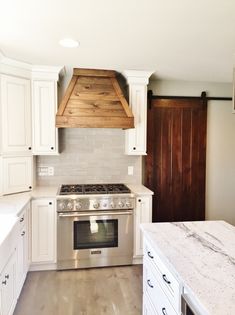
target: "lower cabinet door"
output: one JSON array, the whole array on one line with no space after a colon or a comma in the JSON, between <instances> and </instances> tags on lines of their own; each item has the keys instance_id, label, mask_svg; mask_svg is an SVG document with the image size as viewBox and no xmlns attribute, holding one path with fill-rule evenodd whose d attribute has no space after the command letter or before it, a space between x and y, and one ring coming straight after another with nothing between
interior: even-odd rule
<instances>
[{"instance_id":1,"label":"lower cabinet door","mask_svg":"<svg viewBox=\"0 0 235 315\"><path fill-rule=\"evenodd\" d=\"M12 314L15 306L15 269L16 261L15 252L11 257L3 271L1 273L1 307L2 311L1 315L8 315Z\"/></svg>"},{"instance_id":2,"label":"lower cabinet door","mask_svg":"<svg viewBox=\"0 0 235 315\"><path fill-rule=\"evenodd\" d=\"M50 199L38 199L32 201L32 260L33 263L56 263L56 245L55 228L56 216L55 205L55 201Z\"/></svg>"},{"instance_id":3,"label":"lower cabinet door","mask_svg":"<svg viewBox=\"0 0 235 315\"><path fill-rule=\"evenodd\" d=\"M33 158L29 156L20 156L18 157L4 157L3 160L3 194L17 193L18 192L28 191L32 189L32 185L33 179L32 181Z\"/></svg>"},{"instance_id":4,"label":"lower cabinet door","mask_svg":"<svg viewBox=\"0 0 235 315\"><path fill-rule=\"evenodd\" d=\"M151 266L144 259L143 276L143 282L144 294L148 295L153 305L157 312L156 314L167 315L177 315L177 314L164 292L163 292L161 287L159 283L154 274L155 274L155 270L153 270Z\"/></svg>"},{"instance_id":5,"label":"lower cabinet door","mask_svg":"<svg viewBox=\"0 0 235 315\"><path fill-rule=\"evenodd\" d=\"M152 222L152 196L141 196L136 198L135 220L135 233L134 252L134 256L142 256L143 254L143 239L142 232L140 228L140 224L143 223L147 223Z\"/></svg>"}]
</instances>

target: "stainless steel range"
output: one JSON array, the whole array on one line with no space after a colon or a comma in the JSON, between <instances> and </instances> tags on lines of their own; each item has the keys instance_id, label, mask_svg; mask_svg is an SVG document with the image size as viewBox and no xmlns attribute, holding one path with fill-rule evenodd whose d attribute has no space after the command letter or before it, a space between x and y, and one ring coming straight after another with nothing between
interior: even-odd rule
<instances>
[{"instance_id":1,"label":"stainless steel range","mask_svg":"<svg viewBox=\"0 0 235 315\"><path fill-rule=\"evenodd\" d=\"M134 196L131 192L128 187L123 184L100 184L94 185L89 184L85 185L62 185L59 190L57 197L57 270L69 269L99 267L118 265L125 265L132 264L133 252L133 222Z\"/></svg>"}]
</instances>

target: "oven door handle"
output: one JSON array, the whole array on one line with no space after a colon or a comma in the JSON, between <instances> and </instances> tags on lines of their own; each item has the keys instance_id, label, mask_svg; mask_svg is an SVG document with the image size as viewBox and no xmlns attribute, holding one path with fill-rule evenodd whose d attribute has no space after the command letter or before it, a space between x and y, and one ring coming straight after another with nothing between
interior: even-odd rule
<instances>
[{"instance_id":1,"label":"oven door handle","mask_svg":"<svg viewBox=\"0 0 235 315\"><path fill-rule=\"evenodd\" d=\"M95 212L81 212L63 213L58 213L58 216L61 217L78 217L95 216L99 216L116 215L133 215L133 211L131 210L127 210L129 211L122 211L104 212L99 211Z\"/></svg>"}]
</instances>

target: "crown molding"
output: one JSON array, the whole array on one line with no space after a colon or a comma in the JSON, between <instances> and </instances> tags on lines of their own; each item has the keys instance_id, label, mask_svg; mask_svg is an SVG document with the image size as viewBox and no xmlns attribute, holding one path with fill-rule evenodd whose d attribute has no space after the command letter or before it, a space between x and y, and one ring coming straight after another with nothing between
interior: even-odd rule
<instances>
[{"instance_id":1,"label":"crown molding","mask_svg":"<svg viewBox=\"0 0 235 315\"><path fill-rule=\"evenodd\" d=\"M33 65L32 68L32 78L33 80L38 79L38 80L42 79L46 80L45 79L51 80L50 79L58 81L61 76L64 76L65 72L65 68L61 66L49 66L37 65Z\"/></svg>"},{"instance_id":2,"label":"crown molding","mask_svg":"<svg viewBox=\"0 0 235 315\"><path fill-rule=\"evenodd\" d=\"M17 76L30 79L38 79L59 80L59 77L64 75L65 71L63 66L52 66L34 65L24 62L13 59L6 57L0 50L0 73L5 74Z\"/></svg>"}]
</instances>

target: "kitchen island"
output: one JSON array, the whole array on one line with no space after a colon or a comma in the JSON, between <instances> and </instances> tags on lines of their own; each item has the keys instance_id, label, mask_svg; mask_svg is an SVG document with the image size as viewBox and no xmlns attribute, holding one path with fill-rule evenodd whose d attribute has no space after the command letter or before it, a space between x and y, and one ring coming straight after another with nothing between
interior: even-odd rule
<instances>
[{"instance_id":1,"label":"kitchen island","mask_svg":"<svg viewBox=\"0 0 235 315\"><path fill-rule=\"evenodd\" d=\"M191 222L157 223L143 224L141 227L144 234L145 245L144 270L146 270L144 280L147 284L143 283L149 293L144 293L152 304L153 310L155 305L157 310L159 297L152 294L153 287L152 283L156 280L156 282L161 271L161 267L166 268L159 278L159 286L164 297L166 292L167 299L170 303L169 307L172 307L170 314L180 314L181 304L181 294L185 293L188 300L194 307L200 315L208 314L213 315L230 315L235 314L235 227L223 221L205 221L201 222ZM147 270L152 268L153 275L156 271L157 277L150 281ZM167 280L167 273L165 270L169 271ZM161 308L164 315L164 307ZM164 281L161 284L162 276ZM160 268L157 267L159 262ZM169 286L165 290L165 286Z\"/></svg>"}]
</instances>

